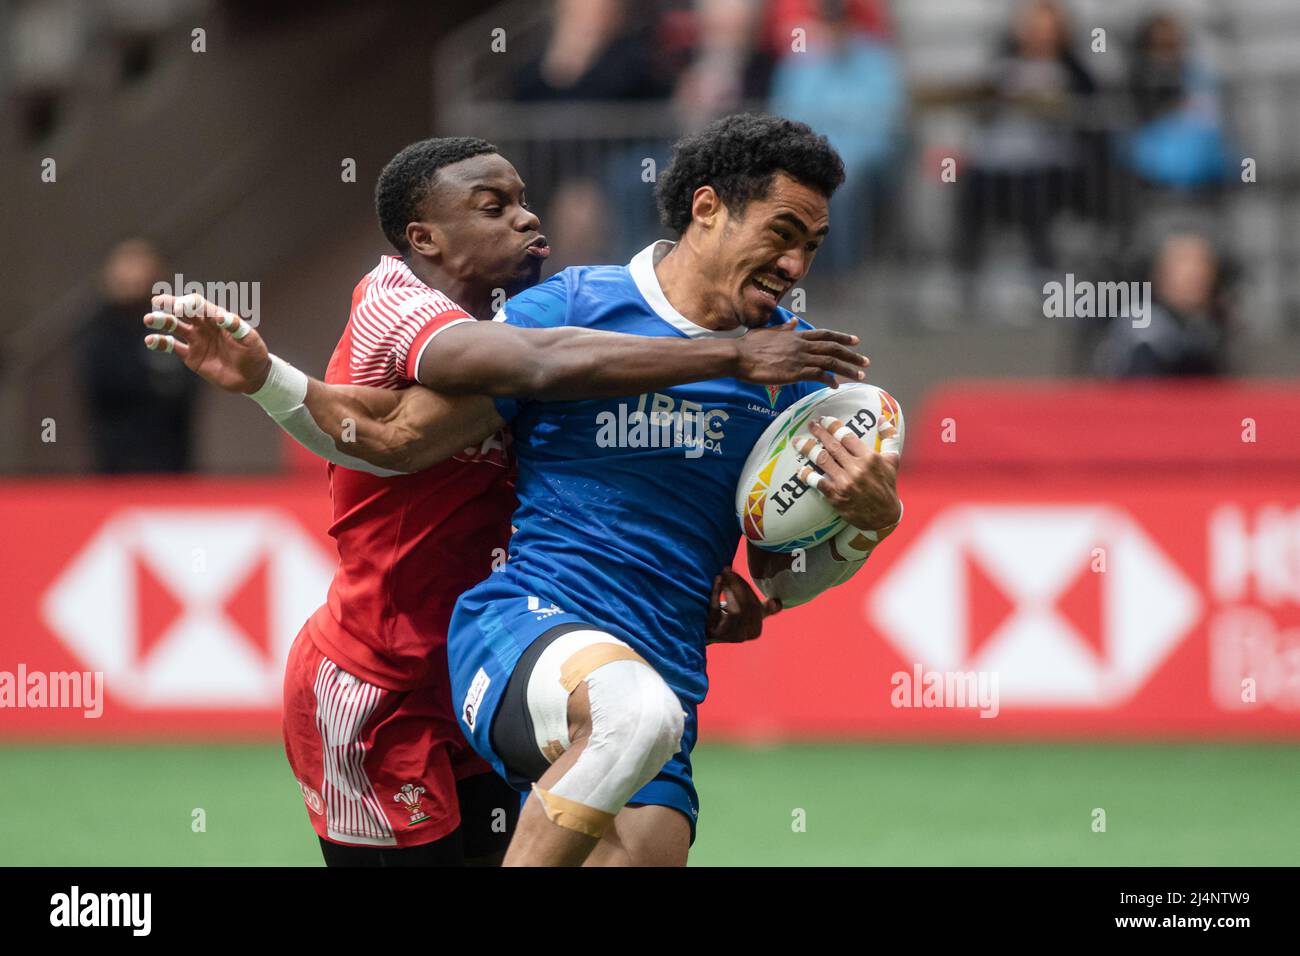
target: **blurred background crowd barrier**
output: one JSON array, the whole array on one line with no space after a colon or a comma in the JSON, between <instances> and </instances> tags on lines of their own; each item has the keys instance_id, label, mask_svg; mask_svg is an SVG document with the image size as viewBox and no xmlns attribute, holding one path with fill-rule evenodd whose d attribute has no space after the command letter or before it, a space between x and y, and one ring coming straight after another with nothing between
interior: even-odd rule
<instances>
[{"instance_id":1,"label":"blurred background crowd barrier","mask_svg":"<svg viewBox=\"0 0 1300 956\"><path fill-rule=\"evenodd\" d=\"M832 207L833 235L804 288L802 310L813 322L863 333L881 381L913 400L947 377L1293 376L1300 368L1300 7L1288 0L1134 2L1003 0L560 0L554 3L264 3L200 0L126 0L94 5L50 1L0 3L5 43L3 159L5 285L0 290L0 404L6 421L57 421L58 441L25 426L0 447L0 468L10 472L118 471L90 438L113 403L87 370L115 339L133 337L131 322L90 321L113 296L110 272L123 239L150 239L162 277L259 284L269 340L286 355L321 368L342 323L351 286L384 250L369 204L381 164L405 143L432 133L481 135L498 144L522 172L555 249L552 265L624 260L658 234L652 183L677 136L728 110L762 108L805 120L827 133L845 157L850 177ZM159 379L136 390L193 425L193 446L154 467L249 472L276 468L275 441L247 410ZM1044 283L1152 281L1153 326L1141 334L1101 316L1046 314ZM165 378L165 362L120 351L137 381Z\"/></svg>"},{"instance_id":2,"label":"blurred background crowd barrier","mask_svg":"<svg viewBox=\"0 0 1300 956\"><path fill-rule=\"evenodd\" d=\"M738 108L781 112L824 131L845 157L849 179L832 205L832 236L794 305L816 324L861 333L876 381L898 396L910 416L903 488L908 518L859 583L775 620L757 648L717 655L710 725L735 734L973 732L1300 735L1300 408L1300 5L1292 1L735 0L292 3L190 0L94 3L0 2L3 60L0 408L8 432L0 447L0 509L8 538L0 581L15 643L32 667L104 669L123 708L99 726L116 731L272 729L282 651L322 592L331 563L322 465L294 450L253 404L192 386L171 361L137 347L147 285L156 280L255 284L262 328L278 354L319 373L345 324L352 286L386 250L370 202L381 165L406 143L434 134L485 136L519 168L555 251L550 266L624 260L659 235L652 188L677 136ZM1003 719L899 709L864 691L919 663L1002 674ZM1151 282L1144 318L1052 307L1047 288ZM201 471L204 478L50 482L29 476ZM4 725L24 733L73 731L32 715ZM227 570L192 579L166 571L198 562Z\"/></svg>"}]
</instances>

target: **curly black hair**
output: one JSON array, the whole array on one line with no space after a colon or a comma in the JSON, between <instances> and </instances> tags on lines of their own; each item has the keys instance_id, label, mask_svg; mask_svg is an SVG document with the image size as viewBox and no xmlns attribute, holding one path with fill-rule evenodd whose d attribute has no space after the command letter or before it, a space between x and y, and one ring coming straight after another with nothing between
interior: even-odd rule
<instances>
[{"instance_id":1,"label":"curly black hair","mask_svg":"<svg viewBox=\"0 0 1300 956\"><path fill-rule=\"evenodd\" d=\"M406 225L420 218L419 206L428 196L434 185L437 172L441 168L475 156L499 152L495 146L481 139L470 137L429 138L409 145L389 161L381 172L375 189L375 207L382 231L395 248L404 255L410 248L405 235Z\"/></svg>"},{"instance_id":2,"label":"curly black hair","mask_svg":"<svg viewBox=\"0 0 1300 956\"><path fill-rule=\"evenodd\" d=\"M780 171L829 197L845 179L843 160L827 140L803 123L769 115L735 114L716 121L702 130L675 143L670 164L658 178L656 193L661 222L680 236L691 222L692 197L700 186L711 185L730 211L739 212L750 200L766 195L775 174Z\"/></svg>"}]
</instances>

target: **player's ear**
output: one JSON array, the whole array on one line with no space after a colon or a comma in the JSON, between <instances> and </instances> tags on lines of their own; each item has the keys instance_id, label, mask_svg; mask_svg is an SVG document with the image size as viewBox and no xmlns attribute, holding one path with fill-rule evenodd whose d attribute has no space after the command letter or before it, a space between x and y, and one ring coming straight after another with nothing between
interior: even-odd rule
<instances>
[{"instance_id":1,"label":"player's ear","mask_svg":"<svg viewBox=\"0 0 1300 956\"><path fill-rule=\"evenodd\" d=\"M435 224L424 222L412 222L407 224L405 235L412 251L426 258L436 259L440 257L444 238L440 229Z\"/></svg>"},{"instance_id":2,"label":"player's ear","mask_svg":"<svg viewBox=\"0 0 1300 956\"><path fill-rule=\"evenodd\" d=\"M719 216L723 209L723 204L720 198L712 186L705 185L698 188L694 193L692 199L692 222L699 224L702 228L711 229L717 222Z\"/></svg>"}]
</instances>

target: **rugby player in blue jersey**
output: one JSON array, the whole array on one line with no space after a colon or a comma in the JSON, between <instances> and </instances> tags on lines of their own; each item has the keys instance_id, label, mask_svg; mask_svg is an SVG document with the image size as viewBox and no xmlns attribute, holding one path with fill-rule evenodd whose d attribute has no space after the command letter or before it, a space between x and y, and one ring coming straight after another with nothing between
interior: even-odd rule
<instances>
[{"instance_id":1,"label":"rugby player in blue jersey","mask_svg":"<svg viewBox=\"0 0 1300 956\"><path fill-rule=\"evenodd\" d=\"M689 759L696 737L695 709L707 691L705 621L739 538L733 503L741 466L765 426L790 404L822 385L807 382L777 389L720 377L631 397L577 401L497 399L494 424L511 423L519 469L517 527L505 566L460 597L447 639L455 708L470 742L508 781L529 792L505 863L524 865L620 864L685 864L699 809ZM829 199L845 175L838 154L808 127L778 117L730 116L679 143L657 186L662 219L680 239L651 245L626 266L572 267L508 301L497 320L522 329L589 329L652 337L726 340L795 320L778 302L806 274L829 228ZM897 455L876 453L835 423L811 423L809 480L851 527L808 553L798 574L785 556L749 549L751 571L768 596L792 606L848 579L902 516L895 486ZM308 406L321 430L338 437L344 417L357 423L349 454L380 464L421 461L418 435L454 427L422 410L417 427L401 405L418 397L380 395L358 405L354 395L318 391ZM675 441L648 441L638 424L670 422ZM470 444L484 437L466 431L456 442Z\"/></svg>"},{"instance_id":2,"label":"rugby player in blue jersey","mask_svg":"<svg viewBox=\"0 0 1300 956\"><path fill-rule=\"evenodd\" d=\"M477 751L514 785L532 788L506 859L508 864L575 864L583 861L684 864L699 809L689 759L696 737L695 709L706 693L705 618L714 577L732 560L739 537L733 502L743 463L765 427L791 403L823 385L803 382L775 391L728 378L676 386L637 397L577 402L497 401L498 411L512 426L519 469L517 527L505 567L460 597L447 640L454 696L463 729ZM773 117L734 116L680 143L658 186L662 220L681 238L651 245L626 266L572 267L507 302L499 320L525 328L575 327L695 339L732 337L793 319L777 302L806 274L829 228L829 197L843 179L842 163L826 140L802 125ZM896 461L818 423L811 430L820 444L818 486L853 529L808 553L808 567L796 575L775 556L751 549L751 562L765 591L792 605L850 577L870 548L861 532L888 533L902 515L894 484ZM622 424L641 415L672 423L688 434L679 445L641 441Z\"/></svg>"}]
</instances>

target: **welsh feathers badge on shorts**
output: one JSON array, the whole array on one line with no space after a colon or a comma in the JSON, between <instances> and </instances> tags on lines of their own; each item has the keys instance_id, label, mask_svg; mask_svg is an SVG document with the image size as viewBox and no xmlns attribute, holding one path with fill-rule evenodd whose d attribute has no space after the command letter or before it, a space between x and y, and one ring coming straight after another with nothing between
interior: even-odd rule
<instances>
[{"instance_id":1,"label":"welsh feathers badge on shorts","mask_svg":"<svg viewBox=\"0 0 1300 956\"><path fill-rule=\"evenodd\" d=\"M401 803L411 816L406 826L413 826L430 819L429 815L422 809L421 796L426 792L424 787L408 783L403 785L393 798L397 802Z\"/></svg>"}]
</instances>

